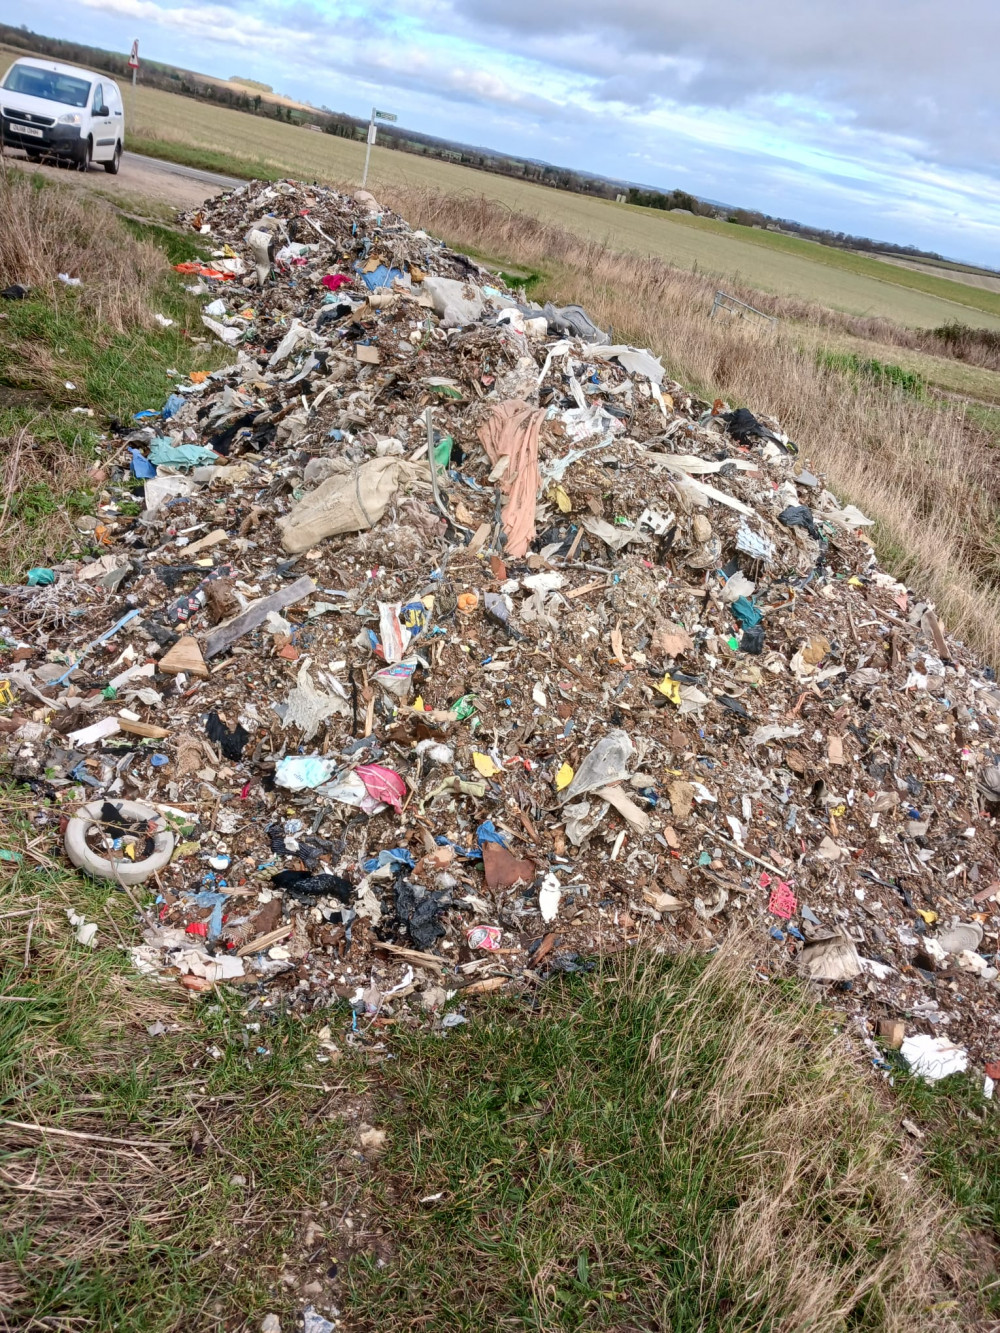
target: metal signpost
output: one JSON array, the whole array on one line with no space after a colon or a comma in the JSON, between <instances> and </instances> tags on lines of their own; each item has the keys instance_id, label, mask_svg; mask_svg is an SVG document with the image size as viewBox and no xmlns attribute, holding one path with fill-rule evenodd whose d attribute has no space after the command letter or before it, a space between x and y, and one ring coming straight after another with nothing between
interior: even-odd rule
<instances>
[{"instance_id":1,"label":"metal signpost","mask_svg":"<svg viewBox=\"0 0 1000 1333\"><path fill-rule=\"evenodd\" d=\"M136 85L136 78L139 65L138 45L139 47L138 38L133 42L128 64L132 71L132 86L134 91Z\"/></svg>"},{"instance_id":2,"label":"metal signpost","mask_svg":"<svg viewBox=\"0 0 1000 1333\"><path fill-rule=\"evenodd\" d=\"M363 175L361 184L363 189L366 185L372 145L376 142L377 128L376 121L396 122L398 118L395 114L381 111L373 106L368 129L366 155Z\"/></svg>"}]
</instances>

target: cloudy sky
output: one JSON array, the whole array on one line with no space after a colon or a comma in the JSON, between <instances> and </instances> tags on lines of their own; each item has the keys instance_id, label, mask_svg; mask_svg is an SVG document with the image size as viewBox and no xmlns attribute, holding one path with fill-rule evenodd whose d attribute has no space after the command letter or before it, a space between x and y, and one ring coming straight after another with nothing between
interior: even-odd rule
<instances>
[{"instance_id":1,"label":"cloudy sky","mask_svg":"<svg viewBox=\"0 0 1000 1333\"><path fill-rule=\"evenodd\" d=\"M696 194L831 228L913 244L1000 267L1000 7L995 0L537 0L226 0L206 4L177 0L3 0L3 18L51 34L123 50L138 36L142 54L225 77L236 74L259 79L292 96L365 116L374 102L398 113L404 126L646 184L683 187Z\"/></svg>"}]
</instances>

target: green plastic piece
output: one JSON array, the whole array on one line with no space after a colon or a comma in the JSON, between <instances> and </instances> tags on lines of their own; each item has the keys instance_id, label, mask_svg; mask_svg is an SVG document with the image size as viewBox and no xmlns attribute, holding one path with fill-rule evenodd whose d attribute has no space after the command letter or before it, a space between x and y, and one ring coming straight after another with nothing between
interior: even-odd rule
<instances>
[{"instance_id":1,"label":"green plastic piece","mask_svg":"<svg viewBox=\"0 0 1000 1333\"><path fill-rule=\"evenodd\" d=\"M435 464L438 469L446 469L450 462L451 455L453 444L453 437L449 435L445 435L435 446L434 451L434 458Z\"/></svg>"}]
</instances>

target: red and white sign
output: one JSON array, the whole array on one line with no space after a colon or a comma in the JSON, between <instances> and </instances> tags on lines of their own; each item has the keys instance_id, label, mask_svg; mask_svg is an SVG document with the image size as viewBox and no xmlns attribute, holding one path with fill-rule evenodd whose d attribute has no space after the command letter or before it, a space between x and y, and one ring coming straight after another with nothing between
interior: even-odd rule
<instances>
[{"instance_id":1,"label":"red and white sign","mask_svg":"<svg viewBox=\"0 0 1000 1333\"><path fill-rule=\"evenodd\" d=\"M137 69L139 65L138 45L139 47L138 38L133 42L128 64L131 69Z\"/></svg>"}]
</instances>

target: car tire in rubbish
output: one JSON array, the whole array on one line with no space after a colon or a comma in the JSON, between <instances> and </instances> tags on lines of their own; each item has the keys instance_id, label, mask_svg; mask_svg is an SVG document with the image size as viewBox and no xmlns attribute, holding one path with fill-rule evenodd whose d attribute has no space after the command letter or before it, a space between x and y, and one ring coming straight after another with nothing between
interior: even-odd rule
<instances>
[{"instance_id":1,"label":"car tire in rubbish","mask_svg":"<svg viewBox=\"0 0 1000 1333\"><path fill-rule=\"evenodd\" d=\"M116 145L113 157L110 161L104 163L104 169L108 174L117 175L120 169L122 154L122 146L119 141Z\"/></svg>"},{"instance_id":2,"label":"car tire in rubbish","mask_svg":"<svg viewBox=\"0 0 1000 1333\"><path fill-rule=\"evenodd\" d=\"M68 822L64 839L66 853L72 864L94 879L106 879L130 886L141 884L169 864L174 848L174 834L161 828L154 836L154 852L142 861L132 862L124 858L112 860L99 855L87 843L87 835L94 824L100 822L104 802L99 800L80 807ZM138 802L123 801L116 807L122 821L155 821L161 825L163 821L154 808Z\"/></svg>"}]
</instances>

